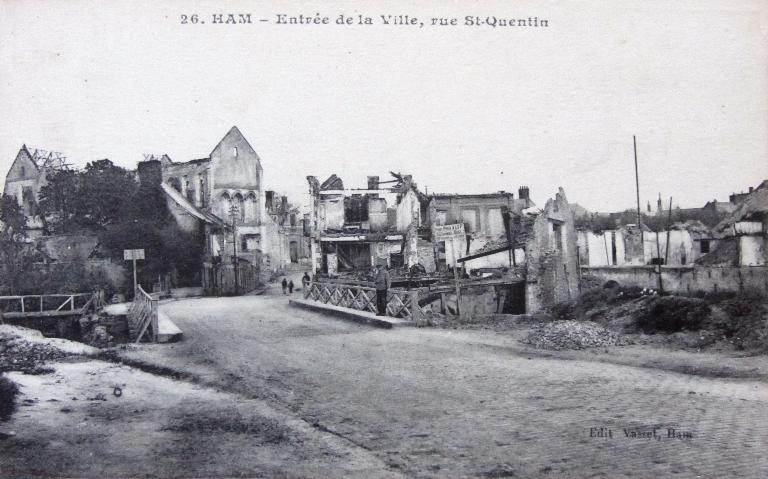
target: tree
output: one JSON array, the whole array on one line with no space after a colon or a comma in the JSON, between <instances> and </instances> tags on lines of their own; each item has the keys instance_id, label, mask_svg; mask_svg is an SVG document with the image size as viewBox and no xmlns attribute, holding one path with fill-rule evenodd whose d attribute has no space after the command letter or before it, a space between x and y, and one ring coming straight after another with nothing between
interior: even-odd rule
<instances>
[{"instance_id":1,"label":"tree","mask_svg":"<svg viewBox=\"0 0 768 479\"><path fill-rule=\"evenodd\" d=\"M122 261L124 249L145 249L145 259L137 265L140 282L147 286L152 284L161 274L176 273L184 280L193 277L199 273L203 242L200 235L190 234L181 230L169 212L165 196L161 188L162 174L159 162L145 162L139 165L138 171L140 183L128 202L119 221L106 225L99 238L101 244L113 259Z\"/></svg>"},{"instance_id":2,"label":"tree","mask_svg":"<svg viewBox=\"0 0 768 479\"><path fill-rule=\"evenodd\" d=\"M21 285L22 276L26 270L29 270L34 258L33 250L27 240L27 231L26 218L15 197L3 194L0 199L0 290L10 294L17 294Z\"/></svg>"},{"instance_id":3,"label":"tree","mask_svg":"<svg viewBox=\"0 0 768 479\"><path fill-rule=\"evenodd\" d=\"M45 229L48 234L58 234L70 232L77 224L76 209L79 192L79 173L70 169L61 169L49 173L46 178L47 184L41 187L39 195L39 206Z\"/></svg>"},{"instance_id":4,"label":"tree","mask_svg":"<svg viewBox=\"0 0 768 479\"><path fill-rule=\"evenodd\" d=\"M98 229L102 229L123 219L127 206L133 198L137 189L137 185L132 173L121 167L114 165L108 158L88 163L83 172L79 174L79 179L77 192L76 213L77 221L84 226Z\"/></svg>"}]
</instances>

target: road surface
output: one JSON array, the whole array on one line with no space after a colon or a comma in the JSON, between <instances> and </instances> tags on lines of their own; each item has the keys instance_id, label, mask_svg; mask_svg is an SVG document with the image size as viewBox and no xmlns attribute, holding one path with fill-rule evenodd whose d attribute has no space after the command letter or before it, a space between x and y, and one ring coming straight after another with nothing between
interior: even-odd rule
<instances>
[{"instance_id":1,"label":"road surface","mask_svg":"<svg viewBox=\"0 0 768 479\"><path fill-rule=\"evenodd\" d=\"M274 294L263 296L193 299L168 303L161 307L184 332L184 341L174 345L149 345L131 354L151 362L194 373L204 381L250 397L265 398L285 408L312 424L380 457L391 470L415 477L536 477L550 474L555 477L742 477L768 477L768 386L760 381L705 378L652 369L581 360L565 360L530 351L502 332L405 328L385 331L289 307L285 295Z\"/></svg>"}]
</instances>

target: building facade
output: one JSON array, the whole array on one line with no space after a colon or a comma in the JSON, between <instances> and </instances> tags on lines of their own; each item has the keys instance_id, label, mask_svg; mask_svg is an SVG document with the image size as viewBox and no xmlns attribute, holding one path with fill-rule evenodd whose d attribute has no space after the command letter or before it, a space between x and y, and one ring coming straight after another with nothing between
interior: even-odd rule
<instances>
[{"instance_id":1,"label":"building facade","mask_svg":"<svg viewBox=\"0 0 768 479\"><path fill-rule=\"evenodd\" d=\"M258 268L263 281L292 265L308 261L308 251L303 240L303 229L296 210L292 210L284 196L276 208L274 192L264 189L264 173L260 157L237 127L232 127L207 157L180 163L172 161L166 154L150 158L160 162L164 189L177 222L190 232L205 225L207 258L205 267L209 269L219 264L233 264L236 260Z\"/></svg>"}]
</instances>

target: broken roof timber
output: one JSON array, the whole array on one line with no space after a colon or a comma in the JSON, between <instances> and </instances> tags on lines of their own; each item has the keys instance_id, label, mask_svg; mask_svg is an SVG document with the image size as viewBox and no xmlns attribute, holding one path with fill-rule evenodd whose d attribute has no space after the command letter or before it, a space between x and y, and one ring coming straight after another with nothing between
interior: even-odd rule
<instances>
[{"instance_id":1,"label":"broken roof timber","mask_svg":"<svg viewBox=\"0 0 768 479\"><path fill-rule=\"evenodd\" d=\"M402 241L404 235L400 234L381 235L377 234L343 234L338 236L329 236L331 235L321 236L320 241L329 242L366 242L389 241Z\"/></svg>"},{"instance_id":2,"label":"broken roof timber","mask_svg":"<svg viewBox=\"0 0 768 479\"><path fill-rule=\"evenodd\" d=\"M380 189L346 189L330 190L326 190L318 191L320 195L334 195L357 194L369 194L392 193L396 193L392 189L386 188Z\"/></svg>"},{"instance_id":3,"label":"broken roof timber","mask_svg":"<svg viewBox=\"0 0 768 479\"><path fill-rule=\"evenodd\" d=\"M503 252L522 247L524 245L512 245L508 243L500 247L479 252L456 260L458 262L464 262L483 257Z\"/></svg>"}]
</instances>

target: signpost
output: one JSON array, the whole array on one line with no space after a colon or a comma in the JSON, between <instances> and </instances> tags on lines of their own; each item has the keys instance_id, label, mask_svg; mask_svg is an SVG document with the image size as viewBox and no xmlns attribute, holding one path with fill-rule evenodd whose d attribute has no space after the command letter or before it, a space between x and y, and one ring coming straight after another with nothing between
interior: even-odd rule
<instances>
[{"instance_id":1,"label":"signpost","mask_svg":"<svg viewBox=\"0 0 768 479\"><path fill-rule=\"evenodd\" d=\"M144 249L133 249L131 250L124 250L124 261L132 260L133 266L133 277L134 293L134 297L136 296L137 288L137 279L136 260L145 260L145 253Z\"/></svg>"},{"instance_id":2,"label":"signpost","mask_svg":"<svg viewBox=\"0 0 768 479\"><path fill-rule=\"evenodd\" d=\"M433 239L436 243L442 241L446 243L450 242L453 261L453 268L457 301L457 315L461 318L460 307L460 303L461 299L458 273L457 268L457 259L455 251L455 244L456 240L466 240L466 235L463 222L458 224L454 224L438 226L434 226L433 231Z\"/></svg>"}]
</instances>

